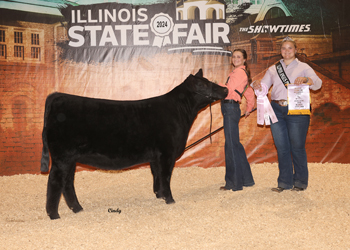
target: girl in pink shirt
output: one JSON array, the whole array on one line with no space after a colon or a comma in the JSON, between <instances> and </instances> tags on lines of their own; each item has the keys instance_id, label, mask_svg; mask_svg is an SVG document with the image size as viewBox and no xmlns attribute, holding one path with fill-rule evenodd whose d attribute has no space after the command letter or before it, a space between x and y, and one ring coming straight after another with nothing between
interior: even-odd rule
<instances>
[{"instance_id":1,"label":"girl in pink shirt","mask_svg":"<svg viewBox=\"0 0 350 250\"><path fill-rule=\"evenodd\" d=\"M244 186L252 186L255 184L245 150L239 139L239 128L238 124L241 116L240 102L243 94L247 100L247 105L245 113L245 117L248 117L254 106L255 100L253 89L249 85L250 81L250 74L246 60L247 60L247 54L245 50L239 49L233 50L232 63L234 67L233 71L230 73L226 85L229 90L229 93L225 100L222 100L221 104L221 108L224 120L225 148L225 162L226 168L225 179L226 185L219 188L222 190L231 190L233 191L242 190Z\"/></svg>"}]
</instances>

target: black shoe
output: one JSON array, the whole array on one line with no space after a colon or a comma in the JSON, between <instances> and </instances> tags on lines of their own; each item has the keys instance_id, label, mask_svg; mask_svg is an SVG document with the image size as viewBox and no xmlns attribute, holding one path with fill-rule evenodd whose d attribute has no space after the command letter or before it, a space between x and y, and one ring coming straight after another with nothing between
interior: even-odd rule
<instances>
[{"instance_id":1,"label":"black shoe","mask_svg":"<svg viewBox=\"0 0 350 250\"><path fill-rule=\"evenodd\" d=\"M298 187L294 187L290 190L293 191L303 191L306 189Z\"/></svg>"},{"instance_id":2,"label":"black shoe","mask_svg":"<svg viewBox=\"0 0 350 250\"><path fill-rule=\"evenodd\" d=\"M223 186L219 188L221 189L220 190L226 191L230 190L228 189L224 186Z\"/></svg>"},{"instance_id":3,"label":"black shoe","mask_svg":"<svg viewBox=\"0 0 350 250\"><path fill-rule=\"evenodd\" d=\"M281 187L276 187L278 188L273 188L271 189L272 191L280 193L284 190L285 190L285 189Z\"/></svg>"}]
</instances>

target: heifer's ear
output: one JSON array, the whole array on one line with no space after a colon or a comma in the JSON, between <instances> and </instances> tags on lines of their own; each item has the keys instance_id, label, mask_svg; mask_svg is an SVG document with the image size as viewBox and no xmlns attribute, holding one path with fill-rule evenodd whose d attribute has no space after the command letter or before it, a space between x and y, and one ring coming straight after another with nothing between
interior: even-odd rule
<instances>
[{"instance_id":1,"label":"heifer's ear","mask_svg":"<svg viewBox=\"0 0 350 250\"><path fill-rule=\"evenodd\" d=\"M198 69L200 70L197 72L195 76L199 77L203 77L203 74L202 69Z\"/></svg>"}]
</instances>

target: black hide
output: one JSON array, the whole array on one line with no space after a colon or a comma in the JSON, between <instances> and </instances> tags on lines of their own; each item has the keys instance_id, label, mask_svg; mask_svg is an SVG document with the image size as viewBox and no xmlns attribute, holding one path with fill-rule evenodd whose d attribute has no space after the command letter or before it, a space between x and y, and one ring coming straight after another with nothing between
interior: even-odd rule
<instances>
[{"instance_id":1,"label":"black hide","mask_svg":"<svg viewBox=\"0 0 350 250\"><path fill-rule=\"evenodd\" d=\"M43 134L43 150L41 164L41 171L46 173L49 169L50 154L52 163L48 181L46 210L51 219L59 219L58 208L59 202L62 192L69 207L75 212L80 212L82 208L77 199L74 187L74 175L77 162L104 169L114 170L126 168L141 163L149 163L154 180L153 189L157 198L164 198L167 204L175 202L171 194L170 183L171 175L176 159L183 153L191 126L198 112L212 102L227 97L228 89L215 84L202 77L202 69L195 76L191 75L181 84L165 95L143 100L133 101L118 101L88 98L60 93L54 93L48 96L46 101Z\"/></svg>"}]
</instances>

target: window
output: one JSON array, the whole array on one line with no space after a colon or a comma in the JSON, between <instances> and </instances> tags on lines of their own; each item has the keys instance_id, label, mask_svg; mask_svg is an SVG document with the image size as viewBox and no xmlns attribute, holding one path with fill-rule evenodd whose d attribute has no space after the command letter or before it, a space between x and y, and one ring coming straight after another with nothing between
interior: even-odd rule
<instances>
[{"instance_id":1,"label":"window","mask_svg":"<svg viewBox=\"0 0 350 250\"><path fill-rule=\"evenodd\" d=\"M5 30L0 30L0 42L5 42Z\"/></svg>"},{"instance_id":2,"label":"window","mask_svg":"<svg viewBox=\"0 0 350 250\"><path fill-rule=\"evenodd\" d=\"M14 46L14 57L21 58L25 59L24 58L24 46Z\"/></svg>"},{"instance_id":3,"label":"window","mask_svg":"<svg viewBox=\"0 0 350 250\"><path fill-rule=\"evenodd\" d=\"M45 34L44 29L31 28L19 27L0 25L0 61L12 62L31 63L45 63L45 46L44 48Z\"/></svg>"},{"instance_id":4,"label":"window","mask_svg":"<svg viewBox=\"0 0 350 250\"><path fill-rule=\"evenodd\" d=\"M39 45L39 34L32 33L31 36L31 44L34 45Z\"/></svg>"},{"instance_id":5,"label":"window","mask_svg":"<svg viewBox=\"0 0 350 250\"><path fill-rule=\"evenodd\" d=\"M40 47L36 47L34 46L39 46L40 44L39 34L35 33L31 33L31 46L32 44L31 51L31 57L32 59L36 59L40 60L41 58L40 51Z\"/></svg>"},{"instance_id":6,"label":"window","mask_svg":"<svg viewBox=\"0 0 350 250\"><path fill-rule=\"evenodd\" d=\"M32 47L31 50L31 58L35 59L39 59L40 61L40 48L36 47Z\"/></svg>"},{"instance_id":7,"label":"window","mask_svg":"<svg viewBox=\"0 0 350 250\"><path fill-rule=\"evenodd\" d=\"M0 44L0 58L6 58L6 45L2 44Z\"/></svg>"},{"instance_id":8,"label":"window","mask_svg":"<svg viewBox=\"0 0 350 250\"><path fill-rule=\"evenodd\" d=\"M17 43L23 43L23 32L16 32L15 30L14 35L14 42Z\"/></svg>"},{"instance_id":9,"label":"window","mask_svg":"<svg viewBox=\"0 0 350 250\"><path fill-rule=\"evenodd\" d=\"M5 30L1 30L0 28L0 58L4 58L2 59L6 58L6 46L5 41L6 43L6 39L5 34L6 36Z\"/></svg>"},{"instance_id":10,"label":"window","mask_svg":"<svg viewBox=\"0 0 350 250\"><path fill-rule=\"evenodd\" d=\"M15 45L18 44L23 44L23 32L17 31L15 31L14 34L14 44L15 42L14 49L14 57L16 58L20 58L24 59L24 46Z\"/></svg>"}]
</instances>

